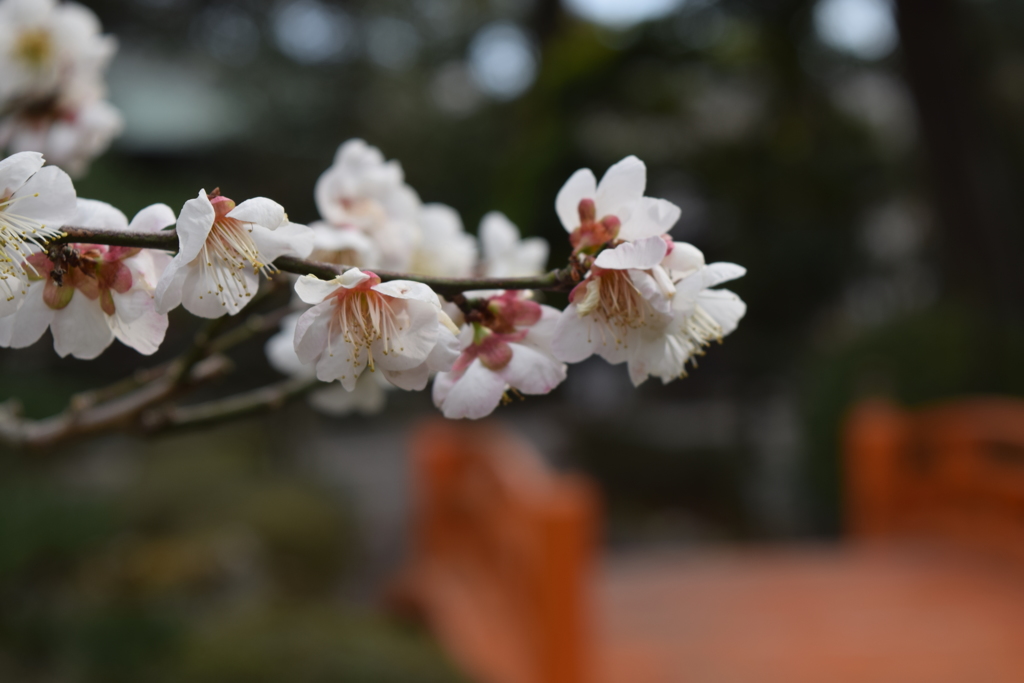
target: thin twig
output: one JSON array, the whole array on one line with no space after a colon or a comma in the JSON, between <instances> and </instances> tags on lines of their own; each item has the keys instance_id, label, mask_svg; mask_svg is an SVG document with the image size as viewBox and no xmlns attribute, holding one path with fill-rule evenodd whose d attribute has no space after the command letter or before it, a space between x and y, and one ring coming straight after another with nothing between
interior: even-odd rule
<instances>
[{"instance_id":1,"label":"thin twig","mask_svg":"<svg viewBox=\"0 0 1024 683\"><path fill-rule=\"evenodd\" d=\"M76 410L70 407L57 415L39 420L22 419L15 406L6 404L0 405L0 440L15 447L44 448L62 441L99 432L132 426L142 412L151 407L171 399L186 388L190 388L227 373L231 366L230 360L220 355L205 359L193 366L184 383L169 376L160 377L139 388L112 401L87 408Z\"/></svg>"},{"instance_id":2,"label":"thin twig","mask_svg":"<svg viewBox=\"0 0 1024 683\"><path fill-rule=\"evenodd\" d=\"M442 278L390 271L373 270L383 281L408 280L426 284L439 294L448 296L467 291L493 289L567 291L578 282L571 266L533 277L495 278ZM54 239L48 244L73 243L84 243L159 249L173 252L179 247L175 230L167 230L155 233L142 233L64 226L62 236ZM318 262L290 257L280 257L273 263L279 270L301 275L309 274L325 280L332 279L347 270L348 266Z\"/></svg>"},{"instance_id":3,"label":"thin twig","mask_svg":"<svg viewBox=\"0 0 1024 683\"><path fill-rule=\"evenodd\" d=\"M152 433L175 428L192 427L217 423L243 416L280 407L290 399L309 391L319 383L316 379L306 378L291 378L250 391L225 398L186 406L169 406L148 411L141 416L141 426L147 432Z\"/></svg>"}]
</instances>

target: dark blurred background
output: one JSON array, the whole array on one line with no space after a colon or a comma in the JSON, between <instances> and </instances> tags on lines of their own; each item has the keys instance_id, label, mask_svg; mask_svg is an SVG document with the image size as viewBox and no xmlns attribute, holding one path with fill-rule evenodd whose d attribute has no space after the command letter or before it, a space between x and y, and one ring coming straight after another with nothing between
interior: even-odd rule
<instances>
[{"instance_id":1,"label":"dark blurred background","mask_svg":"<svg viewBox=\"0 0 1024 683\"><path fill-rule=\"evenodd\" d=\"M272 196L300 223L317 219L312 187L342 141L360 136L400 162L423 199L457 207L471 232L487 210L502 210L527 234L549 238L556 266L570 249L552 208L556 193L575 168L603 169L630 153L649 165L648 195L668 198L684 209L673 235L703 249L708 259L740 262L750 273L732 287L749 305L748 316L723 346L712 348L687 380L631 390L625 368L594 359L574 368L555 394L500 409L496 417L529 434L555 463L596 476L606 497L610 548L838 535L840 529L838 438L843 413L857 398L881 394L912 405L966 393L1024 393L1021 244L1024 224L1024 5L1010 0L421 0L408 2L100 0L88 3L122 45L109 73L111 99L127 119L125 133L76 185L80 196L110 201L128 214L159 200L177 209L200 189L218 186L230 197ZM372 418L325 419L299 402L272 416L156 440L122 436L84 441L51 453L5 453L0 461L0 677L5 680L436 681L457 679L424 633L375 615L373 602L403 553L408 506L404 440L408 427L434 412L428 394L390 394L387 412ZM0 352L0 399L17 396L34 417L59 411L71 393L174 355L196 327L179 310L164 348L152 361L116 344L97 361L59 360L48 337L29 350ZM263 359L261 340L238 352L239 375L211 392L261 384L276 376Z\"/></svg>"}]
</instances>

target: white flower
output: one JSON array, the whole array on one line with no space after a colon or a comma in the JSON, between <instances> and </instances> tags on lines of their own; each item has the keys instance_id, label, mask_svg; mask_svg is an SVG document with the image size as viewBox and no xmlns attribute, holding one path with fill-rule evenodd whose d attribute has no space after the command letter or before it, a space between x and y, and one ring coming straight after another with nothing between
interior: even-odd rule
<instances>
[{"instance_id":1,"label":"white flower","mask_svg":"<svg viewBox=\"0 0 1024 683\"><path fill-rule=\"evenodd\" d=\"M356 228L346 228L333 226L325 221L318 221L309 225L314 234L314 249L310 258L315 261L340 265L368 268L377 266L381 261L380 247L363 232Z\"/></svg>"},{"instance_id":2,"label":"white flower","mask_svg":"<svg viewBox=\"0 0 1024 683\"><path fill-rule=\"evenodd\" d=\"M0 5L0 71L4 76L0 81L0 109L6 108L13 101L28 103L53 98L61 100L68 96L77 98L80 90L94 90L106 66L116 50L116 39L100 34L101 27L95 14L84 6L71 2L58 3L53 0L1 0Z\"/></svg>"},{"instance_id":3,"label":"white flower","mask_svg":"<svg viewBox=\"0 0 1024 683\"><path fill-rule=\"evenodd\" d=\"M23 348L38 340L49 326L52 333L56 352L63 357L69 355L82 359L94 359L116 339L146 355L154 353L162 342L168 325L167 316L156 312L153 294L160 273L171 259L166 253L134 248L86 244L72 244L63 246L54 261L45 252L36 252L27 258L30 282L24 303L16 313L0 320L0 346ZM104 202L79 199L72 221L77 226L136 232L154 232L174 223L174 212L164 204L153 205L139 212L129 225L123 213Z\"/></svg>"},{"instance_id":4,"label":"white flower","mask_svg":"<svg viewBox=\"0 0 1024 683\"><path fill-rule=\"evenodd\" d=\"M542 274L545 269L549 252L549 245L545 239L538 237L522 239L518 229L502 212L492 211L484 216L479 227L479 236L482 253L482 266L483 276L491 278L526 277Z\"/></svg>"},{"instance_id":5,"label":"white flower","mask_svg":"<svg viewBox=\"0 0 1024 683\"><path fill-rule=\"evenodd\" d=\"M636 350L641 333L661 329L670 320L672 282L660 265L668 254L668 243L659 236L624 243L613 249L601 252L587 276L570 294L570 303L563 312L556 327L553 348L555 357L567 362L579 362L596 352L613 365L627 360L631 350Z\"/></svg>"},{"instance_id":6,"label":"white flower","mask_svg":"<svg viewBox=\"0 0 1024 683\"><path fill-rule=\"evenodd\" d=\"M392 388L391 384L384 379L382 373L364 373L358 380L354 389L349 391L339 384L331 383L315 390L308 396L309 403L318 411L331 416L343 416L354 412L364 415L373 415L382 411L386 402L386 390ZM285 317L281 323L281 330L267 341L265 348L266 354L272 367L283 374L298 378L314 379L316 375L315 365L305 365L299 361L294 345L295 329L302 312L296 312Z\"/></svg>"},{"instance_id":7,"label":"white flower","mask_svg":"<svg viewBox=\"0 0 1024 683\"><path fill-rule=\"evenodd\" d=\"M54 103L45 108L31 108L16 112L0 123L0 148L6 147L13 152L29 150L43 153L50 163L63 167L71 176L79 176L83 174L92 160L107 149L113 139L123 128L123 120L119 111L108 102L101 100L91 100L82 105L71 105Z\"/></svg>"},{"instance_id":8,"label":"white flower","mask_svg":"<svg viewBox=\"0 0 1024 683\"><path fill-rule=\"evenodd\" d=\"M197 198L185 202L177 222L177 232L180 244L179 251L161 277L156 291L157 309L164 313L180 305L199 317L216 318L226 314L234 315L244 307L258 288L259 274L274 272L273 261L281 256L307 257L313 249L313 232L305 226L290 223L282 207L272 200L260 197L247 200L236 206L229 198L209 195L202 189Z\"/></svg>"},{"instance_id":9,"label":"white flower","mask_svg":"<svg viewBox=\"0 0 1024 683\"><path fill-rule=\"evenodd\" d=\"M665 383L686 376L686 363L698 355L703 355L703 348L713 341L721 341L723 337L734 331L746 311L746 304L730 290L710 288L727 281L743 276L746 272L743 267L730 263L713 263L692 271L675 284L675 293L672 301L671 320L664 329L651 334L641 335L636 353L631 354L629 365L630 378L637 387L650 375L657 376Z\"/></svg>"},{"instance_id":10,"label":"white flower","mask_svg":"<svg viewBox=\"0 0 1024 683\"><path fill-rule=\"evenodd\" d=\"M405 182L400 164L396 161L385 161L381 151L359 139L352 139L339 146L332 166L319 177L315 189L315 197L318 209L325 225L338 231L364 235L373 246L369 248L362 244L355 247L346 242L341 249L355 248L364 261L354 265L407 271L414 250L419 241L419 196ZM330 248L330 240L325 237L322 243L318 237L317 250ZM337 263L342 262L340 257L321 259Z\"/></svg>"},{"instance_id":11,"label":"white flower","mask_svg":"<svg viewBox=\"0 0 1024 683\"><path fill-rule=\"evenodd\" d=\"M477 247L475 238L465 232L461 218L456 210L444 204L433 203L424 205L420 210L419 222L422 233L419 245L414 255L409 271L419 275L457 278L472 276L477 258Z\"/></svg>"},{"instance_id":12,"label":"white flower","mask_svg":"<svg viewBox=\"0 0 1024 683\"><path fill-rule=\"evenodd\" d=\"M54 166L43 168L44 161L41 153L23 152L0 161L0 318L14 313L22 303L27 287L29 275L37 275L30 265L26 270L25 262L27 257L41 249L45 240L58 236L61 228L75 213L76 197L73 185L67 174Z\"/></svg>"},{"instance_id":13,"label":"white flower","mask_svg":"<svg viewBox=\"0 0 1024 683\"><path fill-rule=\"evenodd\" d=\"M629 156L610 167L598 185L591 169L579 169L567 181L556 196L556 212L565 229L570 233L570 240L577 253L594 249L615 239L629 241L665 234L675 224L681 214L680 209L667 200L645 197L646 167L637 157Z\"/></svg>"},{"instance_id":14,"label":"white flower","mask_svg":"<svg viewBox=\"0 0 1024 683\"><path fill-rule=\"evenodd\" d=\"M458 355L457 330L442 310L437 295L424 284L399 280L383 283L377 275L353 268L333 280L325 282L310 276L302 276L295 285L295 291L304 302L315 305L299 318L295 335L295 350L300 362L315 365L316 377L322 381L339 380L346 390L353 390L359 377L367 367L372 371L379 368L386 379L399 388L417 390L424 388L431 373L449 369Z\"/></svg>"},{"instance_id":15,"label":"white flower","mask_svg":"<svg viewBox=\"0 0 1024 683\"><path fill-rule=\"evenodd\" d=\"M566 378L566 366L552 355L551 342L559 313L556 309L529 301L525 292L509 292L479 301L469 317L474 320L464 327L460 336L462 352L450 371L438 373L433 386L433 401L448 419L462 418L477 419L491 414L510 390L527 394L547 394Z\"/></svg>"},{"instance_id":16,"label":"white flower","mask_svg":"<svg viewBox=\"0 0 1024 683\"><path fill-rule=\"evenodd\" d=\"M685 375L685 365L707 345L733 331L745 312L745 305L732 291L708 289L722 282L742 276L746 271L738 265L718 263L705 266L703 253L687 243L669 243L662 237L650 237L602 251L595 260L591 272L570 294L570 303L558 321L552 346L556 357L567 362L578 362L596 352L612 364L627 362L632 382L637 386L652 374L666 382Z\"/></svg>"}]
</instances>

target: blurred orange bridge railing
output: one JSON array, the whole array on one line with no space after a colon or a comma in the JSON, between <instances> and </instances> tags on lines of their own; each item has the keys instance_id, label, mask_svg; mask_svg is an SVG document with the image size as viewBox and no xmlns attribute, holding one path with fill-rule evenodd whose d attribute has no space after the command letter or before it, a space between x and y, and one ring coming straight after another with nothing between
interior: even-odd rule
<instances>
[{"instance_id":1,"label":"blurred orange bridge railing","mask_svg":"<svg viewBox=\"0 0 1024 683\"><path fill-rule=\"evenodd\" d=\"M470 679L482 683L657 683L734 681L803 683L1024 682L1024 407L1024 401L991 398L966 400L911 412L885 402L864 402L849 413L844 432L845 502L850 539L842 544L767 545L682 551L654 551L601 559L597 545L600 529L598 496L586 479L552 471L529 445L506 432L486 424L432 423L419 430L412 448L416 499L413 555L394 590L394 606L420 614Z\"/></svg>"}]
</instances>

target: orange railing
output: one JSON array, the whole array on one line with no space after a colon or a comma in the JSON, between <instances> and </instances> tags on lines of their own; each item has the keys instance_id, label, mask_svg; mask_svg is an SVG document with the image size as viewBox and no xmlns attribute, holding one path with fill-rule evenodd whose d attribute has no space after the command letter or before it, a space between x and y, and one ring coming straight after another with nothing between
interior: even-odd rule
<instances>
[{"instance_id":1,"label":"orange railing","mask_svg":"<svg viewBox=\"0 0 1024 683\"><path fill-rule=\"evenodd\" d=\"M473 680L489 683L588 683L594 673L588 669L593 658L590 594L598 516L595 493L587 483L574 476L557 474L543 464L530 446L499 429L487 425L438 422L418 430L413 446L415 508L413 557L395 592L399 604L416 609L430 624L437 637Z\"/></svg>"},{"instance_id":2,"label":"orange railing","mask_svg":"<svg viewBox=\"0 0 1024 683\"><path fill-rule=\"evenodd\" d=\"M938 536L1024 558L1024 401L1005 398L976 398L908 412L890 403L876 401L864 402L851 413L845 429L846 506L850 535L861 538L915 535Z\"/></svg>"}]
</instances>

